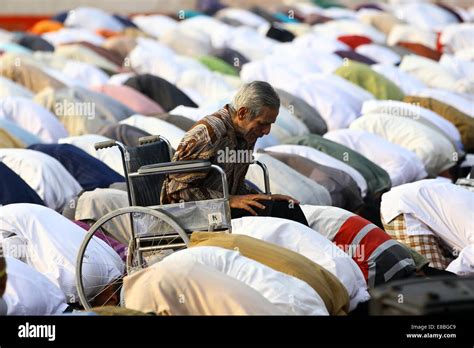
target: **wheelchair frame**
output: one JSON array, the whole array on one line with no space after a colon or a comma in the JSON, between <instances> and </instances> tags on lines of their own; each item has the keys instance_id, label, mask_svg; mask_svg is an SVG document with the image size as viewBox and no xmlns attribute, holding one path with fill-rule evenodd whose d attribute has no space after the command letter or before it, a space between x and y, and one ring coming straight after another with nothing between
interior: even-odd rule
<instances>
[{"instance_id":1,"label":"wheelchair frame","mask_svg":"<svg viewBox=\"0 0 474 348\"><path fill-rule=\"evenodd\" d=\"M114 139L94 144L96 151L116 146L120 149L124 169L128 196L130 206L113 211L103 216L93 224L87 233L79 250L76 262L76 284L80 302L85 309L91 310L90 302L85 293L82 274L82 266L86 249L96 233L105 223L118 216L128 214L131 222L131 236L127 251L126 274L130 274L135 270L145 267L143 253L148 251L184 248L189 244L188 234L198 230L228 230L231 234L231 221L229 201L229 195L226 175L222 168L207 161L187 161L165 162L142 166L135 172L129 172L127 162L128 151L126 146ZM213 224L209 221L208 225L201 228L195 228L190 229L183 226L177 218L167 211L183 203L149 206L140 206L135 204L134 191L131 186L134 178L149 175L187 173L208 170L216 170L221 174L223 197L218 199L188 202L184 204L195 204L196 206L214 201L222 206L224 210L224 218L221 224ZM136 214L148 215L160 221L171 227L174 233L166 233L161 236L156 235L140 236L136 234L134 220ZM166 143L170 159L172 158L172 147L167 139L158 135L139 138L139 146L161 141ZM265 193L270 195L270 187L267 167L261 162L254 160L254 163L260 166L263 172L265 185ZM150 243L154 241L167 239L172 241L177 238L181 238L181 243L167 244L163 246L143 246L144 242ZM136 253L138 262L133 258Z\"/></svg>"}]
</instances>

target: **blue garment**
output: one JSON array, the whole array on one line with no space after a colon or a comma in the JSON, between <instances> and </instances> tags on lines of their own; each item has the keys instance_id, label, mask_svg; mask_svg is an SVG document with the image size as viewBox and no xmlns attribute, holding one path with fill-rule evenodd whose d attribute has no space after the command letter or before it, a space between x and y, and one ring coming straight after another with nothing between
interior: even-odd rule
<instances>
[{"instance_id":1,"label":"blue garment","mask_svg":"<svg viewBox=\"0 0 474 348\"><path fill-rule=\"evenodd\" d=\"M66 169L79 183L86 191L98 188L108 188L112 183L125 181L123 177L99 160L93 157L81 149L71 144L36 144L29 146L29 149L42 152L58 160Z\"/></svg>"},{"instance_id":2,"label":"blue garment","mask_svg":"<svg viewBox=\"0 0 474 348\"><path fill-rule=\"evenodd\" d=\"M18 139L27 146L34 144L41 143L43 142L40 138L24 129L13 122L9 120L0 118L0 127L6 130L10 134Z\"/></svg>"},{"instance_id":3,"label":"blue garment","mask_svg":"<svg viewBox=\"0 0 474 348\"><path fill-rule=\"evenodd\" d=\"M291 18L287 14L280 12L275 12L277 13L273 13L273 17L277 19L279 21L283 23L300 23L299 19Z\"/></svg>"},{"instance_id":4,"label":"blue garment","mask_svg":"<svg viewBox=\"0 0 474 348\"><path fill-rule=\"evenodd\" d=\"M16 203L29 203L34 204L45 205L41 198L37 194L23 179L2 162L0 162L0 204L4 205Z\"/></svg>"},{"instance_id":5,"label":"blue garment","mask_svg":"<svg viewBox=\"0 0 474 348\"><path fill-rule=\"evenodd\" d=\"M115 14L112 16L120 22L120 23L126 27L138 28L127 16L117 15L119 14Z\"/></svg>"}]
</instances>

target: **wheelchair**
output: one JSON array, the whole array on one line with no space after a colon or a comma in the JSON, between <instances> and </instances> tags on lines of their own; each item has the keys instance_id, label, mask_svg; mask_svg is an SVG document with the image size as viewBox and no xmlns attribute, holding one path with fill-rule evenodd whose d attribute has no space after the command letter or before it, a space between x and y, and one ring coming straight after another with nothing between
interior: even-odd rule
<instances>
[{"instance_id":1,"label":"wheelchair","mask_svg":"<svg viewBox=\"0 0 474 348\"><path fill-rule=\"evenodd\" d=\"M90 227L79 250L76 263L76 284L80 303L86 310L90 310L95 299L104 289L112 284L116 284L115 291L119 293L123 277L158 262L172 252L186 248L189 242L189 235L195 231L226 231L231 234L231 218L227 180L224 170L209 161L200 160L171 162L172 148L167 138L157 135L139 138L137 147L128 147L117 141L111 140L94 144L96 151L117 146L121 153L129 202L129 206L112 211L99 219ZM88 258L88 248L94 243L94 247L107 245L108 250L104 250L104 255L115 247L110 240L104 237L103 226L112 219L128 215L130 230L129 239L123 259L125 266L121 277L112 281L105 279L97 285L98 279L94 283L94 289L87 288L87 282L83 273L85 263L89 263ZM214 170L220 173L222 184L222 198L162 205L160 203L161 190L166 174L189 173ZM270 194L270 188L267 168L262 162L254 161L263 171L266 194Z\"/></svg>"}]
</instances>

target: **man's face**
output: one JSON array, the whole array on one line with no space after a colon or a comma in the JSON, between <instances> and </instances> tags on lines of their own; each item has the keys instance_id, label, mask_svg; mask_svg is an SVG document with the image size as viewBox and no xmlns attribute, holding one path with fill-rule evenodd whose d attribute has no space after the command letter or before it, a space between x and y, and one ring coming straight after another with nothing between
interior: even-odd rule
<instances>
[{"instance_id":1,"label":"man's face","mask_svg":"<svg viewBox=\"0 0 474 348\"><path fill-rule=\"evenodd\" d=\"M259 138L270 133L271 126L276 120L279 110L277 109L273 109L265 106L262 107L260 112L257 116L250 120L249 119L249 114L248 110L244 107L239 108L237 111L237 131L247 142L252 143L256 141Z\"/></svg>"}]
</instances>

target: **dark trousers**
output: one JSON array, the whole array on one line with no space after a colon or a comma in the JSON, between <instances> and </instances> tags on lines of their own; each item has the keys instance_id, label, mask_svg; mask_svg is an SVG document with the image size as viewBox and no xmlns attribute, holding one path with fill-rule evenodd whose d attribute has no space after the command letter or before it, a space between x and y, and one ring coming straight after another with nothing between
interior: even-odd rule
<instances>
[{"instance_id":1,"label":"dark trousers","mask_svg":"<svg viewBox=\"0 0 474 348\"><path fill-rule=\"evenodd\" d=\"M264 216L282 218L295 221L303 224L309 226L305 216L299 205L295 204L294 203L291 207L289 202L283 201L274 201L260 200L259 203L265 205L265 209L261 209L254 207L252 207L259 216ZM232 219L238 218L246 216L252 216L250 213L243 209L231 208L231 215Z\"/></svg>"}]
</instances>

